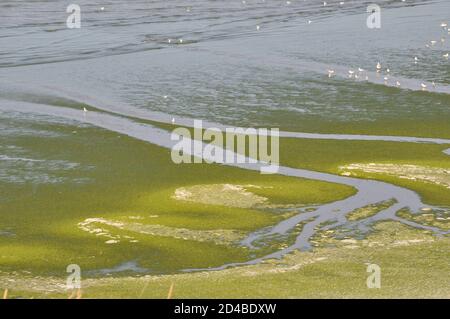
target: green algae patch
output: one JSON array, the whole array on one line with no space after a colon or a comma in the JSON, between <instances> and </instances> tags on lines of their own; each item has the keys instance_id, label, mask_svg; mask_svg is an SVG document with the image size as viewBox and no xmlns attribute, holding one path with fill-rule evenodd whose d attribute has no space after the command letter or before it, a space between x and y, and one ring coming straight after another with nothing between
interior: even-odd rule
<instances>
[{"instance_id":1,"label":"green algae patch","mask_svg":"<svg viewBox=\"0 0 450 319\"><path fill-rule=\"evenodd\" d=\"M443 150L448 149L448 145L417 143L377 141L338 140L317 139L312 140L306 139L282 138L280 144L281 165L355 177L359 178L380 180L416 191L424 201L432 205L450 206L450 190L447 186L450 169L450 156L444 154ZM366 166L372 163L384 168L382 172L372 172L361 170L343 170L343 168L355 163Z\"/></svg>"},{"instance_id":2,"label":"green algae patch","mask_svg":"<svg viewBox=\"0 0 450 319\"><path fill-rule=\"evenodd\" d=\"M1 135L2 146L12 144L26 157L75 163L74 169L54 171L58 182L33 185L29 183L15 184L0 181L0 193L5 194L0 206L0 271L29 271L35 276L66 276L67 264L78 263L87 277L101 269L111 269L129 261L135 261L139 267L147 269L151 273L172 273L189 268L205 268L218 266L231 262L243 262L252 258L250 250L233 244L248 233L276 224L290 215L268 207L236 207L174 199L175 190L182 188L188 189L197 185L243 185L252 198L267 198L267 205L289 204L298 207L343 199L354 194L355 190L348 186L311 180L291 178L277 175L262 175L257 172L216 164L174 164L171 160L169 150L112 132L85 125L53 124L47 123L29 127L56 133L50 137L35 135L18 136L12 141ZM102 228L93 234L80 228L80 223L93 218L101 218L107 221L125 223L124 229L98 222L94 228ZM122 272L114 276L124 276ZM243 203L242 198L235 202Z\"/></svg>"},{"instance_id":3,"label":"green algae patch","mask_svg":"<svg viewBox=\"0 0 450 319\"><path fill-rule=\"evenodd\" d=\"M185 240L190 240L202 242L212 242L221 245L233 244L244 237L245 234L240 231L219 229L213 230L195 230L184 228L177 228L154 224L145 224L134 222L128 222L108 220L101 218L89 218L79 224L80 229L87 232L106 239L105 244L116 244L122 241L127 241L131 243L139 243L139 240L129 234L120 234L121 230L152 236L170 237ZM133 219L138 219L137 216Z\"/></svg>"},{"instance_id":4,"label":"green algae patch","mask_svg":"<svg viewBox=\"0 0 450 319\"><path fill-rule=\"evenodd\" d=\"M83 298L165 298L171 285L173 284L173 298L371 298L448 298L450 291L445 279L450 271L448 246L450 238L439 238L426 231L418 230L396 222L380 222L375 225L375 231L364 240L355 240L357 243L334 239L337 244L333 247L321 246L307 252L294 252L278 260L269 260L260 264L210 272L206 271L172 275L139 275L119 278L115 277L89 278L82 281ZM36 298L66 298L69 293L64 289L65 278L51 277L35 277L28 273L18 272L13 274L2 272L0 276L0 287L9 289L11 297ZM378 264L381 269L381 289L369 289L366 284L368 264Z\"/></svg>"},{"instance_id":5,"label":"green algae patch","mask_svg":"<svg viewBox=\"0 0 450 319\"><path fill-rule=\"evenodd\" d=\"M268 198L257 195L247 190L248 187L253 187L257 188L259 186L252 185L244 186L246 185L224 184L214 184L210 185L197 185L189 187L184 187L176 189L172 198L176 200L195 202L204 204L226 206L243 208L264 207L268 202Z\"/></svg>"},{"instance_id":6,"label":"green algae patch","mask_svg":"<svg viewBox=\"0 0 450 319\"><path fill-rule=\"evenodd\" d=\"M445 230L450 230L450 210L444 210L440 209L438 210L434 210L430 208L423 208L421 212L417 214L413 214L408 210L404 209L397 212L397 216L401 217L407 220L413 221L423 225L434 227Z\"/></svg>"},{"instance_id":7,"label":"green algae patch","mask_svg":"<svg viewBox=\"0 0 450 319\"><path fill-rule=\"evenodd\" d=\"M199 203L209 205L214 205L241 208L266 209L275 208L289 208L314 205L319 202L323 203L327 202L328 198L334 189L334 185L325 183L314 185L314 181L304 180L299 181L291 180L289 184L278 181L244 185L232 184L218 184L196 185L185 187L177 188L172 196L174 200ZM349 189L346 198L354 193Z\"/></svg>"},{"instance_id":8,"label":"green algae patch","mask_svg":"<svg viewBox=\"0 0 450 319\"><path fill-rule=\"evenodd\" d=\"M391 200L389 201L385 201L380 203L372 204L356 209L350 212L346 215L346 218L350 221L355 221L364 219L375 215L379 212L390 207L391 206L396 202L395 200Z\"/></svg>"},{"instance_id":9,"label":"green algae patch","mask_svg":"<svg viewBox=\"0 0 450 319\"><path fill-rule=\"evenodd\" d=\"M352 171L362 171L366 173L384 174L394 176L403 179L414 181L420 181L437 185L445 188L450 189L450 169L406 164L372 163L365 164L361 163L354 163L348 165L339 167L340 170L345 171L341 174L348 176L352 176Z\"/></svg>"}]
</instances>

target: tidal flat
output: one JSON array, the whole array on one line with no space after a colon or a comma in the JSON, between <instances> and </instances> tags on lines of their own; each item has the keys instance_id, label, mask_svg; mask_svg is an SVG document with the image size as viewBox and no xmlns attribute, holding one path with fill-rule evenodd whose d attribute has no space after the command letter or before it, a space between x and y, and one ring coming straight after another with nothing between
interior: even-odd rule
<instances>
[{"instance_id":1,"label":"tidal flat","mask_svg":"<svg viewBox=\"0 0 450 319\"><path fill-rule=\"evenodd\" d=\"M295 252L280 260L271 260L257 265L234 268L220 271L169 275L143 275L94 278L84 280L83 297L90 298L166 298L170 287L173 286L173 298L359 298L414 298L419 296L426 298L448 298L448 287L441 282L447 277L449 269L448 261L450 257L448 249L449 237L440 238L394 222L378 223L373 233L363 240L347 239L335 240L330 232L317 234L319 247L309 252ZM12 297L66 298L68 293L61 278L33 276L27 273L17 272L10 274L2 272L0 276L0 283L15 287L11 292ZM382 289L367 289L365 279L367 277L366 266L375 262L383 268Z\"/></svg>"},{"instance_id":2,"label":"tidal flat","mask_svg":"<svg viewBox=\"0 0 450 319\"><path fill-rule=\"evenodd\" d=\"M208 241L186 240L177 236L153 236L122 229L103 223L101 227L110 228L129 237L133 232L133 239L106 244L107 240L114 240L101 232L91 233L82 229L83 223L92 219L115 220L161 226L160 230L189 229L192 233L209 231L247 233L273 224L285 217L286 212L277 211L275 206L291 205L298 208L342 199L354 194L355 189L337 184L262 174L216 165L176 165L171 162L168 151L124 136L90 127L55 127L61 136L50 139L28 136L15 138L14 142L17 147L38 151L46 148L47 157L57 156L64 144L65 155L83 166L96 167L86 171L89 183L42 184L30 190L27 184L15 186L17 194L28 193L26 197L2 202L2 227L16 236L1 236L2 270L22 270L45 274L64 273L67 260L81 265L87 271L113 267L129 260L139 259L139 264L155 273L176 271L185 268L217 266L229 262L249 258L249 251L238 246L220 245ZM251 185L246 188L258 199L263 198L266 206L253 206L238 192L230 195L230 200L217 203L177 199L176 194L182 189L210 188L220 184ZM70 171L54 171L57 176L70 178ZM108 156L112 152L116 153L114 157ZM4 193L9 185L4 184Z\"/></svg>"},{"instance_id":3,"label":"tidal flat","mask_svg":"<svg viewBox=\"0 0 450 319\"><path fill-rule=\"evenodd\" d=\"M85 272L86 286L83 290L86 297L134 297L144 281L146 287L140 297L163 297L166 284L174 281L178 292L175 297L188 297L201 288L206 295L221 297L243 296L232 287L233 280L249 282L248 296L271 297L278 293L285 297L336 296L349 287L344 281L365 271L357 262L372 254L389 264L399 256L408 257L409 262L420 257L418 246L425 244L433 258L445 258L448 236L438 237L431 232L393 222L366 224L371 231L363 233L351 230L350 223L362 221L390 206L395 202L380 203L367 207L371 212L349 212L349 223L334 230L317 229L311 241L313 250L306 252L293 252L278 260L268 260L259 264L208 272L202 271L176 275L181 269L214 267L237 261L245 261L286 247L296 237L269 238L262 250L249 249L239 243L249 233L272 226L301 212L314 212L317 206L350 197L356 193L353 188L338 184L274 175L262 175L254 172L218 165L189 165L189 171L167 160L167 151L161 148L145 144L128 137L90 127L63 127L57 129L61 135L50 141L46 138L28 136L15 139L16 147L41 149L43 143L50 154L58 151L60 143L68 143L73 153L66 155L82 165L96 168L107 159L108 165L101 170L90 170L89 183L74 183L65 190L59 185L39 185L27 198L41 214L27 214L28 206L21 201L6 201L3 206L15 214L4 214L5 228L15 236L2 236L2 270L0 282L9 288L12 297L64 297L65 263L69 260L82 266ZM410 290L410 286L401 285L388 293L368 293L361 288L348 290L346 296L380 297L387 296L445 296L446 291L436 278L429 291ZM324 288L320 278L316 282L307 275L309 271L321 273L341 266L351 268L336 278L337 290L317 291ZM309 161L316 164L334 158L336 169L343 163L336 154L347 152L337 144L333 156L324 156L320 153ZM400 217L446 230L443 223L432 223L422 220L421 215L399 213ZM301 288L288 288L283 294L276 283L286 279L302 282ZM271 282L271 290L264 293L255 291L261 286L255 282L257 277ZM401 265L411 273L424 271L419 266ZM445 198L446 187L440 186L436 197ZM114 149L118 156L107 158L107 149ZM132 260L136 267L118 267ZM449 271L445 261L437 271ZM405 156L404 148L400 147L398 156ZM430 145L417 144L428 152ZM199 282L211 282L209 289ZM129 167L126 172L117 168L125 166ZM395 282L404 278L391 276ZM372 144L374 142L358 142L354 144ZM216 285L223 280L227 281L226 285ZM281 145L291 140L281 139ZM413 153L420 157L417 147ZM348 251L354 252L356 256L349 256ZM355 141L344 141L348 146ZM381 246L393 251L385 252ZM288 144L290 149L295 152L292 144ZM24 284L29 279L32 285ZM448 218L445 214L437 218ZM183 175L183 183L178 182ZM150 152L152 160L147 159Z\"/></svg>"},{"instance_id":4,"label":"tidal flat","mask_svg":"<svg viewBox=\"0 0 450 319\"><path fill-rule=\"evenodd\" d=\"M78 0L86 19L78 31L65 27L65 8L50 1L7 1L0 3L0 10L6 14L0 32L0 291L7 290L8 298L67 298L71 293L66 284L68 265L78 265L82 273L82 298L262 298L449 298L450 206L450 93L449 50L448 15L450 4L446 1L383 1L383 27L374 31L366 27L366 3L355 1L318 6L314 1L266 2L198 1L189 7L177 0L171 6L163 2ZM192 129L193 120L204 120L205 126L280 129L278 174L260 174L258 164L175 164L171 157L171 132L178 128ZM381 268L381 289L369 289L367 266L375 264Z\"/></svg>"}]
</instances>

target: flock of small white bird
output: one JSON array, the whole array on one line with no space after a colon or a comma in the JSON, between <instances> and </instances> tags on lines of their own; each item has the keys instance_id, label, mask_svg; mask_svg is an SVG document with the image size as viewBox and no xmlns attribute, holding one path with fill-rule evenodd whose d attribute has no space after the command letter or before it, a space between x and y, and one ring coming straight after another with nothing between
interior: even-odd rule
<instances>
[{"instance_id":1,"label":"flock of small white bird","mask_svg":"<svg viewBox=\"0 0 450 319\"><path fill-rule=\"evenodd\" d=\"M363 68L358 68L358 72L356 72L352 69L348 70L348 78L360 79L365 73L365 80L368 81L369 77ZM387 85L389 80L390 70L391 69L387 68L386 73L383 78L385 86ZM448 23L442 22L440 26L450 35L450 28L448 28ZM378 75L382 72L382 67L380 62L377 62L376 67L376 71ZM332 69L327 70L329 78L333 77L336 73L336 71ZM428 85L424 83L421 83L420 86L422 90L426 90L428 87ZM414 58L414 64L418 64L420 59L416 56ZM435 46L437 42L435 39L430 41L431 46ZM402 85L397 79L395 84L398 88ZM448 59L449 57L449 53L443 54L443 58ZM436 84L433 80L431 84L433 88L436 88ZM441 43L444 43L446 39L443 36L441 39ZM431 47L428 43L425 47Z\"/></svg>"},{"instance_id":2,"label":"flock of small white bird","mask_svg":"<svg viewBox=\"0 0 450 319\"><path fill-rule=\"evenodd\" d=\"M369 76L364 69L359 67L357 72L352 69L348 70L348 78L360 79L364 74L364 78L367 82L369 80ZM439 27L443 28L450 36L450 28L448 28L448 23L442 22ZM384 82L387 86L389 79L390 70L388 67L386 70L386 74L383 78ZM377 62L376 66L376 70L377 74L382 73L382 67L380 62ZM427 42L426 47L430 48L436 45L438 41L436 40L431 40L429 44ZM329 78L333 77L336 73L336 71L332 69L328 69L328 76ZM421 89L426 90L428 86L424 83L421 83ZM414 58L414 64L418 64L419 60L416 55ZM180 38L174 41L182 44L184 39ZM397 79L395 84L398 88L402 85ZM449 57L449 53L443 54L443 58L448 59ZM86 115L88 111L84 106L83 111L84 115ZM342 6L346 3L344 1L340 1L338 5ZM442 36L440 42L443 44L446 39ZM187 7L185 12L190 12L192 7ZM323 5L324 7L328 5L327 1L323 1ZM168 38L168 42L169 44L173 42L173 39ZM256 30L259 31L260 30L260 26L256 24ZM437 87L433 80L432 85L435 89ZM173 125L175 122L175 118L173 117L171 121ZM291 1L286 1L286 5L290 5ZM166 99L169 97L165 94L162 98ZM308 25L312 23L311 20L307 20ZM106 7L101 7L100 10L104 11ZM242 0L242 4L246 4L246 0ZM401 1L405 3L405 0ZM266 0L261 0L264 2Z\"/></svg>"}]
</instances>

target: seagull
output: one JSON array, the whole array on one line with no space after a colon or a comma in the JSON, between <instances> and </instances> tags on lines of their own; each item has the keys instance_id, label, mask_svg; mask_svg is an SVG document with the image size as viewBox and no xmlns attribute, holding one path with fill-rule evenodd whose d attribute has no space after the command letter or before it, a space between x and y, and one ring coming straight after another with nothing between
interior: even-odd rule
<instances>
[{"instance_id":1,"label":"seagull","mask_svg":"<svg viewBox=\"0 0 450 319\"><path fill-rule=\"evenodd\" d=\"M166 95L164 95L163 98L166 99L169 97Z\"/></svg>"},{"instance_id":2,"label":"seagull","mask_svg":"<svg viewBox=\"0 0 450 319\"><path fill-rule=\"evenodd\" d=\"M327 4L328 3L324 1L323 4L323 6L326 6Z\"/></svg>"},{"instance_id":3,"label":"seagull","mask_svg":"<svg viewBox=\"0 0 450 319\"><path fill-rule=\"evenodd\" d=\"M360 72L364 72L364 69L360 68L358 68L359 73Z\"/></svg>"},{"instance_id":4,"label":"seagull","mask_svg":"<svg viewBox=\"0 0 450 319\"><path fill-rule=\"evenodd\" d=\"M179 41L180 44L183 43L183 39L180 38Z\"/></svg>"},{"instance_id":5,"label":"seagull","mask_svg":"<svg viewBox=\"0 0 450 319\"><path fill-rule=\"evenodd\" d=\"M402 84L398 81L396 81L396 84L399 88L401 85Z\"/></svg>"},{"instance_id":6,"label":"seagull","mask_svg":"<svg viewBox=\"0 0 450 319\"><path fill-rule=\"evenodd\" d=\"M380 73L381 67L381 66L380 62L378 62L376 68L378 73L379 71Z\"/></svg>"},{"instance_id":7,"label":"seagull","mask_svg":"<svg viewBox=\"0 0 450 319\"><path fill-rule=\"evenodd\" d=\"M419 63L418 62L418 58L416 57L414 57L415 64Z\"/></svg>"},{"instance_id":8,"label":"seagull","mask_svg":"<svg viewBox=\"0 0 450 319\"><path fill-rule=\"evenodd\" d=\"M308 24L311 24L313 22L310 20L308 20Z\"/></svg>"},{"instance_id":9,"label":"seagull","mask_svg":"<svg viewBox=\"0 0 450 319\"><path fill-rule=\"evenodd\" d=\"M421 83L421 87L423 91L424 90L427 88L427 85L423 83Z\"/></svg>"},{"instance_id":10,"label":"seagull","mask_svg":"<svg viewBox=\"0 0 450 319\"><path fill-rule=\"evenodd\" d=\"M168 39L168 43L171 43L171 39Z\"/></svg>"},{"instance_id":11,"label":"seagull","mask_svg":"<svg viewBox=\"0 0 450 319\"><path fill-rule=\"evenodd\" d=\"M356 74L354 75L355 79L358 79L360 77Z\"/></svg>"},{"instance_id":12,"label":"seagull","mask_svg":"<svg viewBox=\"0 0 450 319\"><path fill-rule=\"evenodd\" d=\"M436 40L431 40L430 42L433 47L437 42Z\"/></svg>"},{"instance_id":13,"label":"seagull","mask_svg":"<svg viewBox=\"0 0 450 319\"><path fill-rule=\"evenodd\" d=\"M447 59L449 58L449 53L447 53L442 56Z\"/></svg>"},{"instance_id":14,"label":"seagull","mask_svg":"<svg viewBox=\"0 0 450 319\"><path fill-rule=\"evenodd\" d=\"M390 69L388 67L386 71L388 73L390 73Z\"/></svg>"},{"instance_id":15,"label":"seagull","mask_svg":"<svg viewBox=\"0 0 450 319\"><path fill-rule=\"evenodd\" d=\"M286 4L289 5L292 3L290 1L286 1Z\"/></svg>"},{"instance_id":16,"label":"seagull","mask_svg":"<svg viewBox=\"0 0 450 319\"><path fill-rule=\"evenodd\" d=\"M338 4L343 5L346 3L343 1L342 1Z\"/></svg>"},{"instance_id":17,"label":"seagull","mask_svg":"<svg viewBox=\"0 0 450 319\"><path fill-rule=\"evenodd\" d=\"M354 73L354 71L353 70L349 70L348 72L349 74L349 76L351 79Z\"/></svg>"},{"instance_id":18,"label":"seagull","mask_svg":"<svg viewBox=\"0 0 450 319\"><path fill-rule=\"evenodd\" d=\"M175 122L175 118L171 118L173 119L171 121L173 125Z\"/></svg>"},{"instance_id":19,"label":"seagull","mask_svg":"<svg viewBox=\"0 0 450 319\"><path fill-rule=\"evenodd\" d=\"M84 106L83 108L83 112L86 113L87 113L87 110Z\"/></svg>"},{"instance_id":20,"label":"seagull","mask_svg":"<svg viewBox=\"0 0 450 319\"><path fill-rule=\"evenodd\" d=\"M368 75L366 75L365 80L368 81L369 79Z\"/></svg>"},{"instance_id":21,"label":"seagull","mask_svg":"<svg viewBox=\"0 0 450 319\"><path fill-rule=\"evenodd\" d=\"M259 30L260 28L260 26L258 24L256 27L256 30Z\"/></svg>"},{"instance_id":22,"label":"seagull","mask_svg":"<svg viewBox=\"0 0 450 319\"><path fill-rule=\"evenodd\" d=\"M105 11L103 10L106 8L102 7L100 9L101 11Z\"/></svg>"},{"instance_id":23,"label":"seagull","mask_svg":"<svg viewBox=\"0 0 450 319\"><path fill-rule=\"evenodd\" d=\"M433 88L436 88L436 84L433 80L432 84Z\"/></svg>"},{"instance_id":24,"label":"seagull","mask_svg":"<svg viewBox=\"0 0 450 319\"><path fill-rule=\"evenodd\" d=\"M335 71L330 69L328 71L328 77L331 78L335 73Z\"/></svg>"},{"instance_id":25,"label":"seagull","mask_svg":"<svg viewBox=\"0 0 450 319\"><path fill-rule=\"evenodd\" d=\"M387 85L387 83L389 79L386 75L384 78L385 85L386 83Z\"/></svg>"},{"instance_id":26,"label":"seagull","mask_svg":"<svg viewBox=\"0 0 450 319\"><path fill-rule=\"evenodd\" d=\"M446 28L448 24L444 22L442 23L441 24L440 26L443 28Z\"/></svg>"}]
</instances>

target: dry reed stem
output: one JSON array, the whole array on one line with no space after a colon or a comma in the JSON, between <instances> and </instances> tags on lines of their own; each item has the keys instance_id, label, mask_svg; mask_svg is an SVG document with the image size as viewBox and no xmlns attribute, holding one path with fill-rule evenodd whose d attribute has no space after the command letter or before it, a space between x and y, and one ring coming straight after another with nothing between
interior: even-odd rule
<instances>
[{"instance_id":1,"label":"dry reed stem","mask_svg":"<svg viewBox=\"0 0 450 319\"><path fill-rule=\"evenodd\" d=\"M174 284L172 281L168 294L167 299L171 299L173 295L173 292Z\"/></svg>"}]
</instances>

